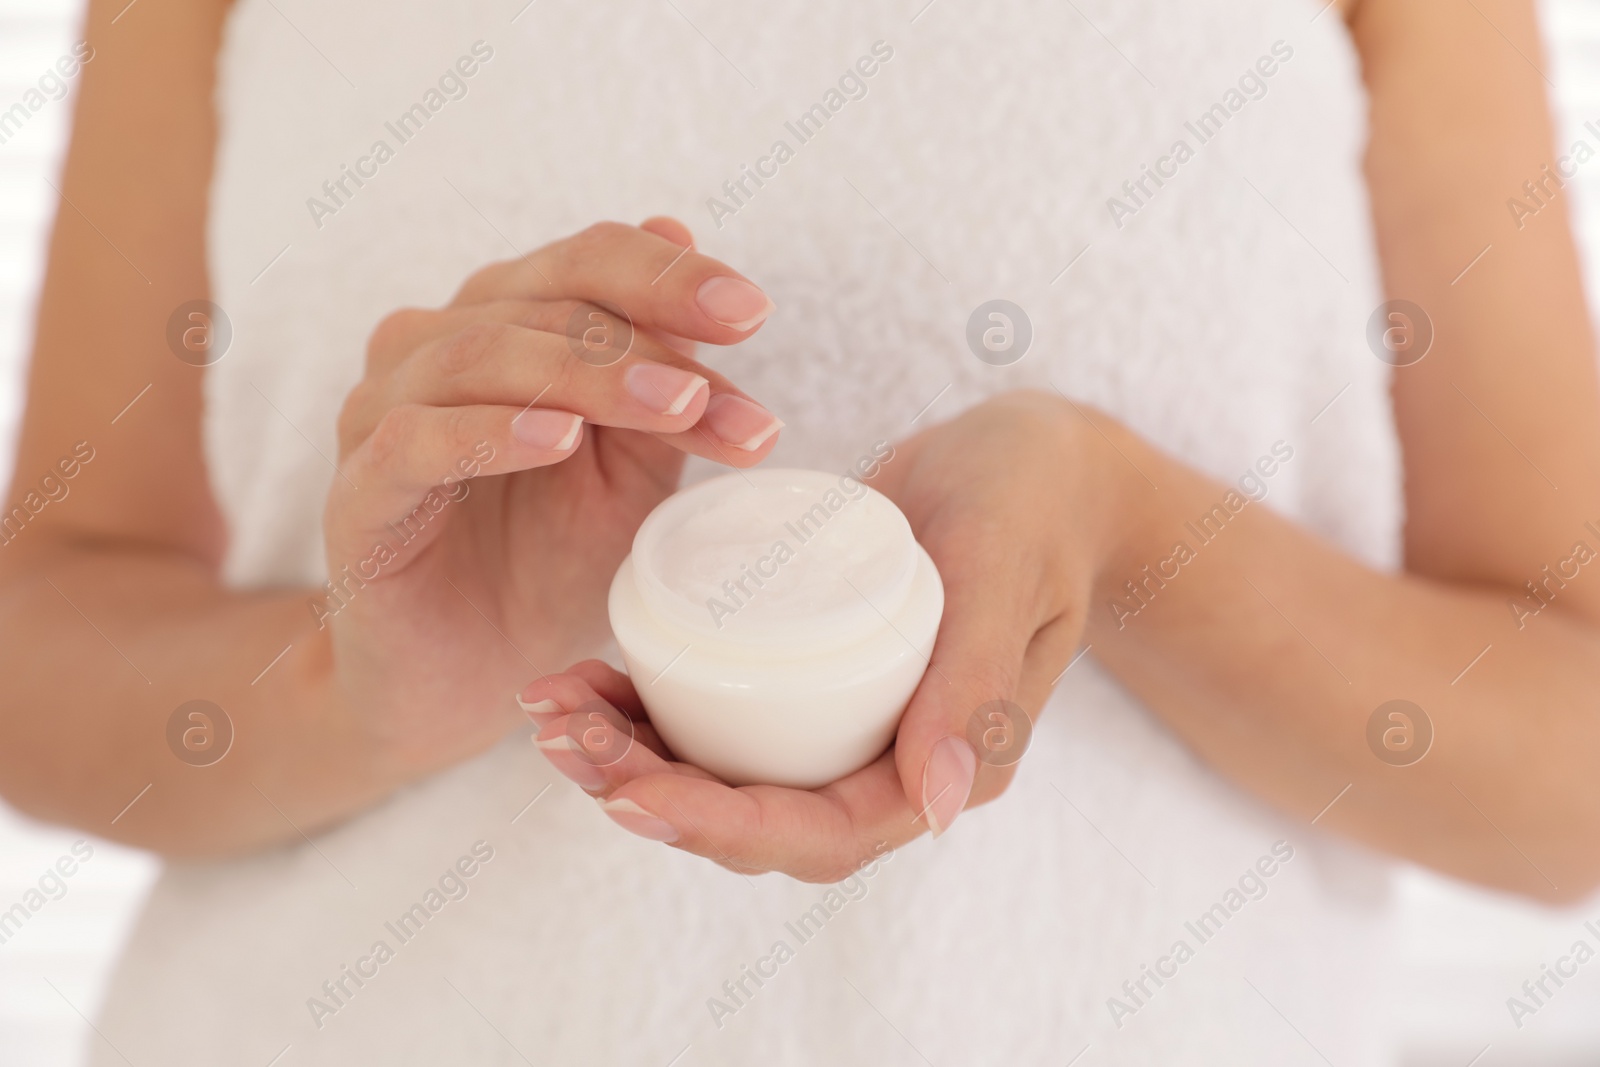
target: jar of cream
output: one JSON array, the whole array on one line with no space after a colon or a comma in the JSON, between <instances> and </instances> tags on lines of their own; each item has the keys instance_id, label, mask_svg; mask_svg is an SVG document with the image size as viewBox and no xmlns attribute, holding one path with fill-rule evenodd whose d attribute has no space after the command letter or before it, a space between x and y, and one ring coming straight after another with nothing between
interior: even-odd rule
<instances>
[{"instance_id":1,"label":"jar of cream","mask_svg":"<svg viewBox=\"0 0 1600 1067\"><path fill-rule=\"evenodd\" d=\"M656 730L677 756L737 785L760 783L813 789L861 768L883 753L928 663L942 614L944 595L940 576L895 503L852 476L801 470L755 469L721 475L665 499L644 521L610 588L608 615L628 671Z\"/></svg>"}]
</instances>

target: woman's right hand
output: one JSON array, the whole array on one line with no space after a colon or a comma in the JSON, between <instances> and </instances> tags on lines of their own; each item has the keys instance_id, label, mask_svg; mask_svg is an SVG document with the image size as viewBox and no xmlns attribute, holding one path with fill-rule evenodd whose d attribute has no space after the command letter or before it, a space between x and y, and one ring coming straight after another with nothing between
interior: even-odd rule
<instances>
[{"instance_id":1,"label":"woman's right hand","mask_svg":"<svg viewBox=\"0 0 1600 1067\"><path fill-rule=\"evenodd\" d=\"M339 420L340 461L325 511L324 536L331 589L312 611L331 630L337 688L369 731L386 773L403 781L488 747L522 719L513 695L532 673L555 672L605 639L606 591L640 521L677 484L684 452L743 468L761 461L783 423L693 357L695 342L729 345L752 335L773 307L762 291L720 262L694 252L688 229L671 219L651 219L639 227L603 222L524 257L491 265L472 276L446 308L397 311L381 322L369 341L365 376L348 395Z\"/></svg>"}]
</instances>

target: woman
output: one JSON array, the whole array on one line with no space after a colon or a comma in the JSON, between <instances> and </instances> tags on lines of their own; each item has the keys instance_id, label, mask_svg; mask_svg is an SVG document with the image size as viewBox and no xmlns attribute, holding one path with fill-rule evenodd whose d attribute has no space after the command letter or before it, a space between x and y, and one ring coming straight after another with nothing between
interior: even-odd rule
<instances>
[{"instance_id":1,"label":"woman","mask_svg":"<svg viewBox=\"0 0 1600 1067\"><path fill-rule=\"evenodd\" d=\"M1560 189L1531 0L936 5L466 4L96 3L40 320L14 498L27 514L4 549L7 702L0 784L20 808L171 856L119 970L94 1043L101 1063L1187 1063L1384 1062L1385 853L1514 893L1569 901L1596 885L1600 792L1589 769L1600 646L1600 584L1584 572L1600 517L1600 434L1592 346ZM644 722L621 761L583 760L571 713L596 698L638 714L625 678L587 658L605 654L604 590L642 516L686 476L768 462L841 471L889 444L873 483L901 506L944 576L948 605L930 669L888 754L819 792L728 788L669 759ZM1002 700L1032 742L1016 765L968 743L969 722ZM26 493L82 440L92 451L62 496L34 509Z\"/></svg>"}]
</instances>

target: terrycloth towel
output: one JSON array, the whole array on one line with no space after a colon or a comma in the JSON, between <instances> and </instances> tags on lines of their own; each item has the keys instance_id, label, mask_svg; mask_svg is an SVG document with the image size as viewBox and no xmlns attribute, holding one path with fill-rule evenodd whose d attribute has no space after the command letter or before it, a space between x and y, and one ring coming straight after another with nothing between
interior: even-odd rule
<instances>
[{"instance_id":1,"label":"terrycloth towel","mask_svg":"<svg viewBox=\"0 0 1600 1067\"><path fill-rule=\"evenodd\" d=\"M469 271L597 221L673 213L694 227L702 247L758 279L780 308L753 341L710 358L788 421L773 463L839 470L863 451L1010 387L1052 388L1108 409L1169 451L1232 483L1277 446L1293 452L1268 481L1265 502L1378 567L1397 560L1398 464L1384 367L1366 347L1366 321L1380 300L1361 160L1364 104L1353 51L1337 15L1311 0L1012 0L1003 3L770 0L760 5L524 0L241 0L230 20L218 97L224 124L209 236L216 298L234 323L233 349L207 375L206 441L213 482L232 529L226 576L239 587L321 581L320 520L341 397L359 377L365 336L388 309L444 302ZM1386 881L1383 863L1251 798L1203 764L1096 665L1092 653L1064 676L1009 794L834 891L773 876L747 879L621 832L518 736L306 844L236 862L169 866L122 962L100 1028L133 1063L204 1064L348 1064L1284 1064L1381 1064ZM989 299L1013 300L1030 316L1032 349L1009 368L979 361L965 341L969 315Z\"/></svg>"}]
</instances>

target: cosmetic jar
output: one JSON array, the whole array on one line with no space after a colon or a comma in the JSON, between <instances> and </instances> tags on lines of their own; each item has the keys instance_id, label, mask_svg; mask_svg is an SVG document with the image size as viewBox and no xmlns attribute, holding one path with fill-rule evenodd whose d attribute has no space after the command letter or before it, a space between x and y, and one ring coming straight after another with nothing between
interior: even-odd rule
<instances>
[{"instance_id":1,"label":"cosmetic jar","mask_svg":"<svg viewBox=\"0 0 1600 1067\"><path fill-rule=\"evenodd\" d=\"M686 488L663 501L642 523L609 591L609 618L628 671L657 732L677 756L737 785L760 783L813 789L860 769L884 752L928 663L942 615L944 592L937 570L896 505L852 475L788 469L754 469L725 474Z\"/></svg>"}]
</instances>

